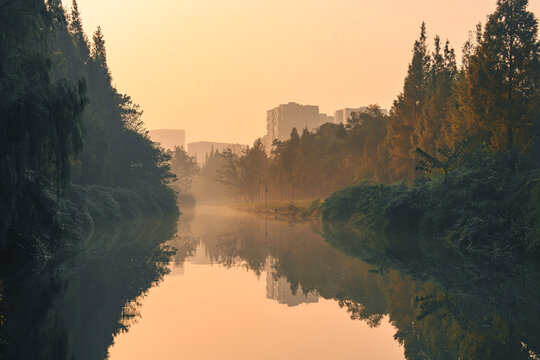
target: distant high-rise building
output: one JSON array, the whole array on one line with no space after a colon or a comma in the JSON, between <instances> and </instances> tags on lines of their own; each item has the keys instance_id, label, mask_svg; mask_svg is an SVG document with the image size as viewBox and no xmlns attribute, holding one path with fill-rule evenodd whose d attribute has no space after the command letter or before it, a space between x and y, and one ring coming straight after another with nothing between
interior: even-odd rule
<instances>
[{"instance_id":1,"label":"distant high-rise building","mask_svg":"<svg viewBox=\"0 0 540 360\"><path fill-rule=\"evenodd\" d=\"M151 140L160 144L160 146L167 150L174 150L175 146L181 147L185 149L185 130L165 129L160 129L158 130L152 130L148 133Z\"/></svg>"},{"instance_id":2,"label":"distant high-rise building","mask_svg":"<svg viewBox=\"0 0 540 360\"><path fill-rule=\"evenodd\" d=\"M351 117L353 112L354 113L365 113L370 109L367 107L361 107L357 108L346 108L338 110L335 111L334 116L333 122L336 124L344 124L346 125L348 121ZM384 115L388 115L388 111L384 109L381 109L381 111Z\"/></svg>"},{"instance_id":3,"label":"distant high-rise building","mask_svg":"<svg viewBox=\"0 0 540 360\"><path fill-rule=\"evenodd\" d=\"M347 122L351 117L353 112L356 113L362 113L367 112L368 108L369 107L361 107L359 108L346 108L338 110L335 111L334 116L334 121L332 121L336 124L347 124Z\"/></svg>"},{"instance_id":4,"label":"distant high-rise building","mask_svg":"<svg viewBox=\"0 0 540 360\"><path fill-rule=\"evenodd\" d=\"M277 140L284 141L289 139L293 128L296 128L300 135L305 128L312 131L326 123L342 124L346 124L347 120L351 118L353 112L360 113L368 111L368 107L351 108L347 108L335 111L333 117L323 113L319 113L319 107L314 105L303 105L292 102L287 103L289 104L284 104L267 111L266 128L266 134L262 139L268 154L271 154L273 142ZM385 110L381 110L385 114L389 113Z\"/></svg>"},{"instance_id":5,"label":"distant high-rise building","mask_svg":"<svg viewBox=\"0 0 540 360\"><path fill-rule=\"evenodd\" d=\"M202 141L196 142L188 143L188 147L187 151L189 155L195 157L197 161L200 165L204 164L207 158L213 151L217 151L222 152L226 149L231 149L235 154L239 155L249 146L245 145L227 143L213 142Z\"/></svg>"},{"instance_id":6,"label":"distant high-rise building","mask_svg":"<svg viewBox=\"0 0 540 360\"><path fill-rule=\"evenodd\" d=\"M267 133L263 140L269 153L272 145L275 140L285 141L289 138L293 128L297 129L300 134L306 127L310 132L324 123L333 119L325 114L319 114L319 106L309 105L302 105L292 102L289 103L280 105L277 107L267 111Z\"/></svg>"}]
</instances>

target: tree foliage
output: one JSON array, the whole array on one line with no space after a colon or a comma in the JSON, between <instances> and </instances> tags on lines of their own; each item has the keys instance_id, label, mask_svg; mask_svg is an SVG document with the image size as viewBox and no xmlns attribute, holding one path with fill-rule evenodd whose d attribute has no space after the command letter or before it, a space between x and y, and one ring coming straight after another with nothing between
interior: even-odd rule
<instances>
[{"instance_id":1,"label":"tree foliage","mask_svg":"<svg viewBox=\"0 0 540 360\"><path fill-rule=\"evenodd\" d=\"M11 247L23 251L33 246L41 247L41 241L48 237L47 242L54 242L52 234L60 232L61 228L57 214L57 204L62 201L64 189L71 183L131 187L141 186L162 187L171 178L169 156L151 141L142 124L142 112L129 96L118 93L111 83L111 75L107 65L105 39L99 27L90 42L82 27L81 15L74 0L71 14L67 15L59 0L10 0L0 2L0 211L2 215L0 222L0 248Z\"/></svg>"},{"instance_id":2,"label":"tree foliage","mask_svg":"<svg viewBox=\"0 0 540 360\"><path fill-rule=\"evenodd\" d=\"M14 1L1 2L0 21L0 205L0 247L5 247L9 233L22 226L21 222L34 221L48 229L48 213L42 208L47 206L46 189L61 190L69 180L71 162L82 147L81 117L86 101L86 89L84 80L53 79L51 75L52 63L52 50L51 45L55 27L62 20L55 17L55 13L41 1Z\"/></svg>"},{"instance_id":3,"label":"tree foliage","mask_svg":"<svg viewBox=\"0 0 540 360\"><path fill-rule=\"evenodd\" d=\"M200 171L199 165L197 163L195 158L187 154L187 152L182 148L177 146L169 155L171 156L171 172L176 176L172 184L175 187L177 191L185 193L191 194L192 190L192 183L194 176L199 175Z\"/></svg>"}]
</instances>

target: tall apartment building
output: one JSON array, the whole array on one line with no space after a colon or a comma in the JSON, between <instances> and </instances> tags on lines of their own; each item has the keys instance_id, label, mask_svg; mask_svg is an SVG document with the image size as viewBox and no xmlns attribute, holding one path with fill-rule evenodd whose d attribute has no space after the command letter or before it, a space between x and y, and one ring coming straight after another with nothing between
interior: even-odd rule
<instances>
[{"instance_id":1,"label":"tall apartment building","mask_svg":"<svg viewBox=\"0 0 540 360\"><path fill-rule=\"evenodd\" d=\"M247 149L248 145L214 142L201 141L197 142L188 143L188 150L187 148L188 155L195 157L197 161L200 165L204 164L208 155L213 151L217 151L222 152L226 149L231 149L235 154L240 155L243 150Z\"/></svg>"},{"instance_id":2,"label":"tall apartment building","mask_svg":"<svg viewBox=\"0 0 540 360\"><path fill-rule=\"evenodd\" d=\"M325 114L319 114L319 106L309 105L303 105L292 102L280 105L277 107L267 111L267 134L263 139L268 152L270 152L272 144L276 140L284 141L289 138L293 128L297 129L300 134L305 127L311 131L318 127L326 122L331 122L333 119Z\"/></svg>"}]
</instances>

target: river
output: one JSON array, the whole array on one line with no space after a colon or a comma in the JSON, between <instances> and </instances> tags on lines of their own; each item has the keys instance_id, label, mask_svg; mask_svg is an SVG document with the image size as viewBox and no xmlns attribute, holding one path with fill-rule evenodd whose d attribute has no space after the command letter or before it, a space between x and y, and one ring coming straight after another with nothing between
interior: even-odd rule
<instances>
[{"instance_id":1,"label":"river","mask_svg":"<svg viewBox=\"0 0 540 360\"><path fill-rule=\"evenodd\" d=\"M384 359L403 359L403 349L393 338L395 330L384 317L379 327L371 327L365 322L351 320L350 315L336 300L323 297L311 283L302 288L303 277L320 276L320 258L328 254L340 256L306 225L295 225L259 218L225 208L198 207L193 216L184 217L179 223L177 235L167 244L179 250L170 265L171 272L139 301L139 318L128 331L118 335L109 351L112 360L141 358L170 359L179 358L202 359L356 359L360 357ZM292 273L279 267L293 265Z\"/></svg>"},{"instance_id":2,"label":"river","mask_svg":"<svg viewBox=\"0 0 540 360\"><path fill-rule=\"evenodd\" d=\"M327 240L308 224L292 224L246 214L223 207L200 206L178 218L146 219L99 230L82 245L76 256L9 276L0 282L0 359L276 359L338 359L471 358L528 358L530 346L535 346L538 332L538 291L523 290L539 287L524 283L522 288L512 278L511 289L498 283L497 288L512 305L503 304L491 285L488 296L479 288L450 292L435 281L402 273L351 257L331 246Z\"/></svg>"}]
</instances>

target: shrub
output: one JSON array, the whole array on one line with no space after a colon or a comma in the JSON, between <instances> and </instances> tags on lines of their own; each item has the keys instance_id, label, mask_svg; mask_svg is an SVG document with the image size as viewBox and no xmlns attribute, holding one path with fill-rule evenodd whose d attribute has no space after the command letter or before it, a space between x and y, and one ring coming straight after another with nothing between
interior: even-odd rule
<instances>
[{"instance_id":1,"label":"shrub","mask_svg":"<svg viewBox=\"0 0 540 360\"><path fill-rule=\"evenodd\" d=\"M467 156L459 167L448 173L420 177L411 184L399 183L391 185L383 185L365 182L347 188L335 193L325 201L323 208L323 220L327 222L345 222L357 229L418 235L430 241L448 241L465 249L493 248L508 249L538 253L540 233L540 172L529 165L522 156L514 153L494 153L478 152Z\"/></svg>"}]
</instances>

